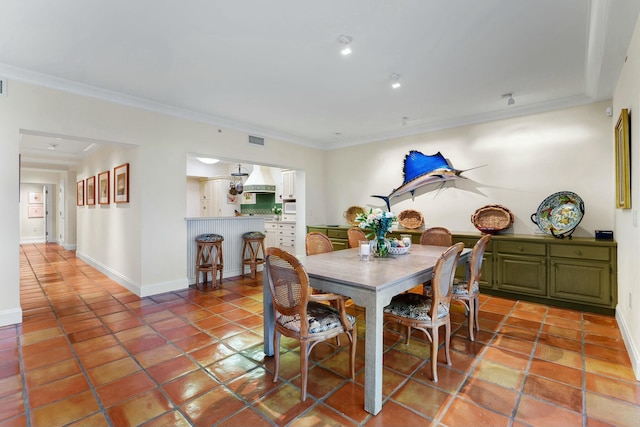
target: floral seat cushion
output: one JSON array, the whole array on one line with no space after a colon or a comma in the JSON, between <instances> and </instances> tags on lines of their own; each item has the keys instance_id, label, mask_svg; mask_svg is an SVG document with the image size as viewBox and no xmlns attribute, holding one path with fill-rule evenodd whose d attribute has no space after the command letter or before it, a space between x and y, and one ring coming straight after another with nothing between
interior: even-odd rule
<instances>
[{"instance_id":1,"label":"floral seat cushion","mask_svg":"<svg viewBox=\"0 0 640 427\"><path fill-rule=\"evenodd\" d=\"M452 295L468 295L467 286L466 282L459 283L453 284L452 291ZM432 291L431 284L424 286L424 291L427 296L431 295ZM480 290L477 282L472 285L472 294L476 293Z\"/></svg>"},{"instance_id":2,"label":"floral seat cushion","mask_svg":"<svg viewBox=\"0 0 640 427\"><path fill-rule=\"evenodd\" d=\"M429 314L431 309L431 298L419 294L411 293L405 293L394 297L389 305L384 308L384 312L403 317L417 320L430 321L431 319ZM438 308L438 318L441 318L445 316L449 313L449 306L440 305Z\"/></svg>"},{"instance_id":3,"label":"floral seat cushion","mask_svg":"<svg viewBox=\"0 0 640 427\"><path fill-rule=\"evenodd\" d=\"M307 310L307 316L309 324L309 333L321 333L336 328L341 328L340 314L336 309L328 305L313 301L308 303ZM300 331L300 315L290 316L281 315L275 320L281 325L288 329L298 332ZM353 325L356 320L354 316L347 314L348 321Z\"/></svg>"}]
</instances>

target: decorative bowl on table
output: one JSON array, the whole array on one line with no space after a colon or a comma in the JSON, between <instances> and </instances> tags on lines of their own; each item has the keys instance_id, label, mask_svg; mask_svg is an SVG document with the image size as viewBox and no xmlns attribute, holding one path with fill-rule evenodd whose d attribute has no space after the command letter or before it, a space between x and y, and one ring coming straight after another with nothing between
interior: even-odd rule
<instances>
[{"instance_id":1,"label":"decorative bowl on table","mask_svg":"<svg viewBox=\"0 0 640 427\"><path fill-rule=\"evenodd\" d=\"M389 253L392 255L402 255L407 253L409 249L408 247L392 247L389 249Z\"/></svg>"}]
</instances>

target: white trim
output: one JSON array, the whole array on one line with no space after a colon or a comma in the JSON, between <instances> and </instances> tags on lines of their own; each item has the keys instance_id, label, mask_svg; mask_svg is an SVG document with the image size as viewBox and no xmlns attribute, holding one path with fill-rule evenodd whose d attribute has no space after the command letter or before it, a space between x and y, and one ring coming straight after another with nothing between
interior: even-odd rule
<instances>
[{"instance_id":1,"label":"white trim","mask_svg":"<svg viewBox=\"0 0 640 427\"><path fill-rule=\"evenodd\" d=\"M76 251L76 256L114 281L140 297L150 296L173 291L183 290L188 288L188 280L186 277L180 280L176 280L146 285L143 287L112 269L99 262L94 259Z\"/></svg>"},{"instance_id":2,"label":"white trim","mask_svg":"<svg viewBox=\"0 0 640 427\"><path fill-rule=\"evenodd\" d=\"M16 324L22 323L22 311L19 307L17 308L0 311L0 327Z\"/></svg>"},{"instance_id":3,"label":"white trim","mask_svg":"<svg viewBox=\"0 0 640 427\"><path fill-rule=\"evenodd\" d=\"M632 366L635 376L636 380L640 382L640 353L636 347L632 339L631 340L630 330L621 310L617 307L615 316L625 344Z\"/></svg>"},{"instance_id":4,"label":"white trim","mask_svg":"<svg viewBox=\"0 0 640 427\"><path fill-rule=\"evenodd\" d=\"M45 239L41 236L33 236L31 237L24 237L20 239L20 244L29 244L42 243L46 243Z\"/></svg>"}]
</instances>

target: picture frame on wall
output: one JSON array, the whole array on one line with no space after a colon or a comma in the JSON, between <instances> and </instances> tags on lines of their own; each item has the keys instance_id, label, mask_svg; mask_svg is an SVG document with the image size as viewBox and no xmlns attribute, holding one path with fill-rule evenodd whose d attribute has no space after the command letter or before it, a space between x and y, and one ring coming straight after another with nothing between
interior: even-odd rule
<instances>
[{"instance_id":1,"label":"picture frame on wall","mask_svg":"<svg viewBox=\"0 0 640 427\"><path fill-rule=\"evenodd\" d=\"M110 204L110 171L105 171L98 174L97 192L98 196L98 204Z\"/></svg>"},{"instance_id":2,"label":"picture frame on wall","mask_svg":"<svg viewBox=\"0 0 640 427\"><path fill-rule=\"evenodd\" d=\"M41 204L43 203L43 199L42 194L41 192L29 192L28 194L29 200L29 204Z\"/></svg>"},{"instance_id":3,"label":"picture frame on wall","mask_svg":"<svg viewBox=\"0 0 640 427\"><path fill-rule=\"evenodd\" d=\"M129 202L129 162L121 165L114 168L114 203L125 203Z\"/></svg>"},{"instance_id":4,"label":"picture frame on wall","mask_svg":"<svg viewBox=\"0 0 640 427\"><path fill-rule=\"evenodd\" d=\"M628 209L631 208L630 177L630 144L629 137L630 133L629 126L629 114L628 109L622 109L618 120L615 127L615 160L616 174L615 178L616 184L616 208Z\"/></svg>"},{"instance_id":5,"label":"picture frame on wall","mask_svg":"<svg viewBox=\"0 0 640 427\"><path fill-rule=\"evenodd\" d=\"M29 205L28 208L28 217L31 218L43 218L44 216L44 210L43 205Z\"/></svg>"},{"instance_id":6,"label":"picture frame on wall","mask_svg":"<svg viewBox=\"0 0 640 427\"><path fill-rule=\"evenodd\" d=\"M89 205L95 205L95 176L92 176L86 179L86 204Z\"/></svg>"},{"instance_id":7,"label":"picture frame on wall","mask_svg":"<svg viewBox=\"0 0 640 427\"><path fill-rule=\"evenodd\" d=\"M84 180L81 180L77 182L76 192L77 202L77 206L84 206Z\"/></svg>"}]
</instances>

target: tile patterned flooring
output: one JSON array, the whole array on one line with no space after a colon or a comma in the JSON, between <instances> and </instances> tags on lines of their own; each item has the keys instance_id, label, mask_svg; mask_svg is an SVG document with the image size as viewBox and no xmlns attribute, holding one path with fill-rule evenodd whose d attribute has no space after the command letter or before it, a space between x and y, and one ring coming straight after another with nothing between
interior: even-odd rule
<instances>
[{"instance_id":1,"label":"tile patterned flooring","mask_svg":"<svg viewBox=\"0 0 640 427\"><path fill-rule=\"evenodd\" d=\"M416 334L407 347L399 333L385 329L384 408L375 418L363 410L364 313L355 306L350 308L360 319L356 381L347 378L347 351L322 344L314 349L310 366L309 397L304 403L299 400L298 348L294 341L283 339L281 379L272 383L273 360L262 353L262 279L225 278L223 290L183 290L141 299L55 244L32 244L21 246L21 298L24 323L0 328L0 426L117 426L134 425L157 426L332 426L637 426L640 422L640 383L635 381L615 318L486 296L481 296L481 329L474 344L467 339L465 313L457 307L453 314L452 365L439 364L439 383L430 381L429 350L422 336Z\"/></svg>"}]
</instances>

